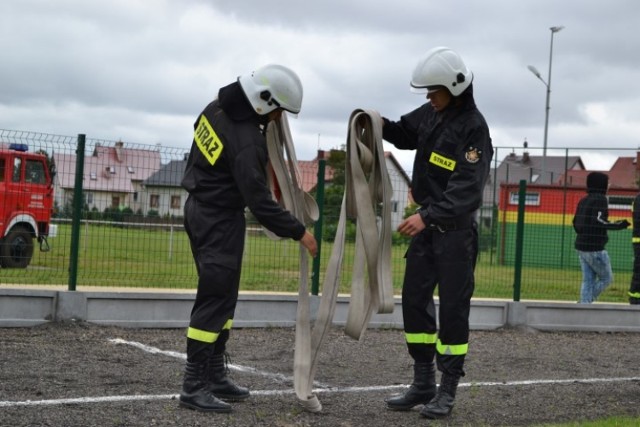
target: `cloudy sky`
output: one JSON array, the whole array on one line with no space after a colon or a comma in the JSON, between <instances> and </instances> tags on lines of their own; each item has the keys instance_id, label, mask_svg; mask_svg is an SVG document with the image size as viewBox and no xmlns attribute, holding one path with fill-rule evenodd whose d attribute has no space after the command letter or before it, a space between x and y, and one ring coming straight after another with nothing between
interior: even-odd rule
<instances>
[{"instance_id":1,"label":"cloudy sky","mask_svg":"<svg viewBox=\"0 0 640 427\"><path fill-rule=\"evenodd\" d=\"M488 120L495 147L521 147L525 137L533 154L543 146L546 87L526 67L533 64L547 81L552 26L566 26L553 36L552 88L548 140L550 156L570 148L573 155L581 155L589 168L608 168L618 152L593 150L602 147L636 149L640 146L640 38L637 33L640 4L637 0L484 0L480 1L388 0L261 1L251 0L117 0L103 1L71 0L1 0L0 7L0 128L75 136L81 132L93 138L189 149L193 122L203 107L216 96L218 88L266 63L280 63L294 69L302 79L305 91L302 114L290 121L299 159L313 159L318 148L326 150L344 145L348 117L355 108L371 108L394 120L426 101L409 90L409 78L420 56L433 46L449 46L460 53L474 73L474 90L478 106ZM413 153L393 150L387 144L406 169L410 169Z\"/></svg>"}]
</instances>

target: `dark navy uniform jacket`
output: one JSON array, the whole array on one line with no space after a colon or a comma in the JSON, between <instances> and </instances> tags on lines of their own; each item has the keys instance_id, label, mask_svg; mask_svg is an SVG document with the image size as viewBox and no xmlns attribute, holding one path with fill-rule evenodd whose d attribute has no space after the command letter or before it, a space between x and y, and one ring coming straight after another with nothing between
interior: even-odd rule
<instances>
[{"instance_id":1,"label":"dark navy uniform jacket","mask_svg":"<svg viewBox=\"0 0 640 427\"><path fill-rule=\"evenodd\" d=\"M194 124L194 137L182 184L192 197L209 206L227 210L242 211L246 205L260 223L278 236L300 240L305 232L305 226L291 214L274 201L267 184L266 171L268 159L265 136L261 130L265 125L265 118L256 114L246 98L239 84L235 82L221 89L217 99L210 103L202 112Z\"/></svg>"},{"instance_id":2,"label":"dark navy uniform jacket","mask_svg":"<svg viewBox=\"0 0 640 427\"><path fill-rule=\"evenodd\" d=\"M459 97L461 105L452 104L439 113L435 111L429 102L401 117L400 121L394 122L384 119L383 138L398 148L417 150L414 162L411 189L413 199L420 207L420 213L426 223L444 224L451 223L466 223L468 219L481 206L483 190L490 170L493 149L488 127L484 118L475 105L471 86Z\"/></svg>"}]
</instances>

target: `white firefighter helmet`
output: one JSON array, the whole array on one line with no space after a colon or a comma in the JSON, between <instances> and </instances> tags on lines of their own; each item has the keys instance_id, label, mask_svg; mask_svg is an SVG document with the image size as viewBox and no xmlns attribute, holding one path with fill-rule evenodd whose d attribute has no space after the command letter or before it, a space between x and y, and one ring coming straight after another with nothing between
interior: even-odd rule
<instances>
[{"instance_id":1,"label":"white firefighter helmet","mask_svg":"<svg viewBox=\"0 0 640 427\"><path fill-rule=\"evenodd\" d=\"M281 65L269 64L256 70L250 74L239 76L238 81L245 95L258 115L265 115L278 108L281 108L294 114L298 114L301 108L303 93L302 83L296 73L288 68Z\"/></svg>"},{"instance_id":2,"label":"white firefighter helmet","mask_svg":"<svg viewBox=\"0 0 640 427\"><path fill-rule=\"evenodd\" d=\"M424 93L436 86L445 87L450 91L453 96L458 96L471 85L473 78L473 74L466 66L459 55L454 51L446 47L437 47L428 51L425 55L418 63L413 73L411 81L411 91L418 93Z\"/></svg>"}]
</instances>

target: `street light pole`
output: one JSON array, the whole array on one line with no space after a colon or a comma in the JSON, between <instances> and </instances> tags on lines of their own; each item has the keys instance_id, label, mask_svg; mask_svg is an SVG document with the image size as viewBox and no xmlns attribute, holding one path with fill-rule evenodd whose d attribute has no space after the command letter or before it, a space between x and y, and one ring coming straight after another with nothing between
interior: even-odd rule
<instances>
[{"instance_id":1,"label":"street light pole","mask_svg":"<svg viewBox=\"0 0 640 427\"><path fill-rule=\"evenodd\" d=\"M554 26L550 27L551 35L549 59L549 65L547 81L542 78L540 72L533 66L529 64L528 69L540 80L541 80L546 87L546 95L545 118L544 130L543 149L542 166L541 177L544 182L546 171L546 157L548 133L548 127L550 104L551 82L551 76L553 52L553 42L554 34L562 30L565 26Z\"/></svg>"}]
</instances>

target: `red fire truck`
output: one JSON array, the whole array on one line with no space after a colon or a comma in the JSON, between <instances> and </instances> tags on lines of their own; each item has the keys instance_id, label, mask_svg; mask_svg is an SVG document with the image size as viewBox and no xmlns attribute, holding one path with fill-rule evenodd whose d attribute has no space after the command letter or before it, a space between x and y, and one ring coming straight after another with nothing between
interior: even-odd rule
<instances>
[{"instance_id":1,"label":"red fire truck","mask_svg":"<svg viewBox=\"0 0 640 427\"><path fill-rule=\"evenodd\" d=\"M34 240L38 241L41 251L49 251L48 237L53 237L56 233L56 226L50 224L53 207L53 191L52 174L49 169L46 154L29 152L27 144L0 144L0 268L26 268L30 263L34 250Z\"/></svg>"}]
</instances>

